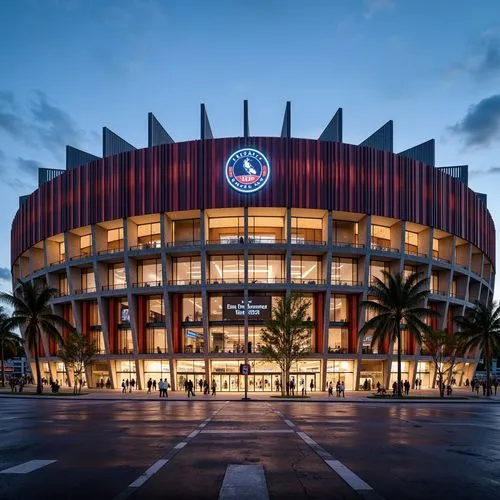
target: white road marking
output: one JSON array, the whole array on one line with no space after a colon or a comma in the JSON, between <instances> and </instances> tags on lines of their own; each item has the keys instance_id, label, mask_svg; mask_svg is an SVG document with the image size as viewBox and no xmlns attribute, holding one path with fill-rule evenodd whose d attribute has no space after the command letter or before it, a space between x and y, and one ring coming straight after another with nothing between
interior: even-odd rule
<instances>
[{"instance_id":1,"label":"white road marking","mask_svg":"<svg viewBox=\"0 0 500 500\"><path fill-rule=\"evenodd\" d=\"M374 489L370 486L346 466L337 460L325 460L328 466L332 468L338 475L356 491L365 490L372 490Z\"/></svg>"},{"instance_id":2,"label":"white road marking","mask_svg":"<svg viewBox=\"0 0 500 500\"><path fill-rule=\"evenodd\" d=\"M26 474L34 471L56 462L58 460L32 460L22 464L0 471L0 474Z\"/></svg>"},{"instance_id":3,"label":"white road marking","mask_svg":"<svg viewBox=\"0 0 500 500\"><path fill-rule=\"evenodd\" d=\"M297 432L297 435L307 444L314 447L314 446L318 446L318 444L304 432Z\"/></svg>"},{"instance_id":4,"label":"white road marking","mask_svg":"<svg viewBox=\"0 0 500 500\"><path fill-rule=\"evenodd\" d=\"M142 475L129 485L129 487L134 488L138 488L141 486L155 474L169 461L165 459L160 459L145 471Z\"/></svg>"},{"instance_id":5,"label":"white road marking","mask_svg":"<svg viewBox=\"0 0 500 500\"><path fill-rule=\"evenodd\" d=\"M284 422L290 427L295 427L295 424L289 420L286 420L285 418Z\"/></svg>"},{"instance_id":6,"label":"white road marking","mask_svg":"<svg viewBox=\"0 0 500 500\"><path fill-rule=\"evenodd\" d=\"M218 430L204 430L200 433L207 434L272 434L276 433L278 434L289 433L293 433L294 431L290 429L278 429L258 430L260 429L254 430L246 430L224 429Z\"/></svg>"},{"instance_id":7,"label":"white road marking","mask_svg":"<svg viewBox=\"0 0 500 500\"><path fill-rule=\"evenodd\" d=\"M194 430L194 431L190 433L187 437L188 439L192 439L193 438L200 433L200 430Z\"/></svg>"},{"instance_id":8,"label":"white road marking","mask_svg":"<svg viewBox=\"0 0 500 500\"><path fill-rule=\"evenodd\" d=\"M262 465L237 465L233 464L227 466L226 471L221 489L219 493L218 500L269 500L269 496L265 476L264 470Z\"/></svg>"},{"instance_id":9,"label":"white road marking","mask_svg":"<svg viewBox=\"0 0 500 500\"><path fill-rule=\"evenodd\" d=\"M186 446L187 444L187 442L181 442L177 444L173 447L175 448L173 449L180 450Z\"/></svg>"}]
</instances>

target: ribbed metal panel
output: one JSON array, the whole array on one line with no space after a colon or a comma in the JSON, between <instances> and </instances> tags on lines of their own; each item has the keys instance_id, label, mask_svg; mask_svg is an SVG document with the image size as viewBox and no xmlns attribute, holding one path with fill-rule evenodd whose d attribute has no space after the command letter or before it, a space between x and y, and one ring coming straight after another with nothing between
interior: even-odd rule
<instances>
[{"instance_id":1,"label":"ribbed metal panel","mask_svg":"<svg viewBox=\"0 0 500 500\"><path fill-rule=\"evenodd\" d=\"M460 166L456 166L436 167L441 171L454 178L458 179L462 182L468 187L468 165L462 165Z\"/></svg>"},{"instance_id":2,"label":"ribbed metal panel","mask_svg":"<svg viewBox=\"0 0 500 500\"><path fill-rule=\"evenodd\" d=\"M66 170L71 170L80 166L91 162L100 159L100 157L91 154L68 145L66 147Z\"/></svg>"},{"instance_id":3,"label":"ribbed metal panel","mask_svg":"<svg viewBox=\"0 0 500 500\"><path fill-rule=\"evenodd\" d=\"M210 124L207 113L206 108L204 104L201 104L200 129L200 137L202 140L209 139L213 139L213 136Z\"/></svg>"},{"instance_id":4,"label":"ribbed metal panel","mask_svg":"<svg viewBox=\"0 0 500 500\"><path fill-rule=\"evenodd\" d=\"M342 142L343 132L343 112L341 107L337 111L327 126L322 133L319 138L320 141L325 141Z\"/></svg>"},{"instance_id":5,"label":"ribbed metal panel","mask_svg":"<svg viewBox=\"0 0 500 500\"><path fill-rule=\"evenodd\" d=\"M483 193L478 193L476 192L477 197L483 202L486 207L487 207L487 194Z\"/></svg>"},{"instance_id":6,"label":"ribbed metal panel","mask_svg":"<svg viewBox=\"0 0 500 500\"><path fill-rule=\"evenodd\" d=\"M432 139L425 142L403 151L397 154L416 160L429 165L435 166L435 141L436 140Z\"/></svg>"},{"instance_id":7,"label":"ribbed metal panel","mask_svg":"<svg viewBox=\"0 0 500 500\"><path fill-rule=\"evenodd\" d=\"M291 138L291 102L287 100L286 105L285 112L282 127L281 134L281 138Z\"/></svg>"},{"instance_id":8,"label":"ribbed metal panel","mask_svg":"<svg viewBox=\"0 0 500 500\"><path fill-rule=\"evenodd\" d=\"M244 111L243 126L244 134L243 134L245 138L248 138L250 134L249 121L248 100L244 100Z\"/></svg>"},{"instance_id":9,"label":"ribbed metal panel","mask_svg":"<svg viewBox=\"0 0 500 500\"><path fill-rule=\"evenodd\" d=\"M360 146L365 146L380 150L385 151L392 153L393 151L393 122L391 119L370 136L362 142L361 141Z\"/></svg>"},{"instance_id":10,"label":"ribbed metal panel","mask_svg":"<svg viewBox=\"0 0 500 500\"><path fill-rule=\"evenodd\" d=\"M164 144L171 144L175 142L154 115L151 111L148 115L148 147L152 147L157 146Z\"/></svg>"},{"instance_id":11,"label":"ribbed metal panel","mask_svg":"<svg viewBox=\"0 0 500 500\"><path fill-rule=\"evenodd\" d=\"M52 180L66 171L67 170L55 169L43 168L39 168L38 171L38 187L40 187L46 183Z\"/></svg>"},{"instance_id":12,"label":"ribbed metal panel","mask_svg":"<svg viewBox=\"0 0 500 500\"><path fill-rule=\"evenodd\" d=\"M26 202L30 195L24 195L19 197L19 208Z\"/></svg>"},{"instance_id":13,"label":"ribbed metal panel","mask_svg":"<svg viewBox=\"0 0 500 500\"><path fill-rule=\"evenodd\" d=\"M106 127L103 127L103 156L104 158L122 153L136 150L136 148L116 134Z\"/></svg>"}]
</instances>

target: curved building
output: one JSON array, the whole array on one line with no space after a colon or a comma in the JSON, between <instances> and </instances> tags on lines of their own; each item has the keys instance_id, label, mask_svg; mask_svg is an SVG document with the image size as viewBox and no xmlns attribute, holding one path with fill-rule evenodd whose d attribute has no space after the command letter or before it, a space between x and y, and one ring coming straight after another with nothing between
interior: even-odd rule
<instances>
[{"instance_id":1,"label":"curved building","mask_svg":"<svg viewBox=\"0 0 500 500\"><path fill-rule=\"evenodd\" d=\"M213 139L204 105L201 110L201 140L175 143L151 113L149 117L149 147L139 150L104 128L102 159L68 147L66 171L40 170L40 188L22 200L12 226L12 271L15 285L17 278L40 281L60 290L52 308L97 342L101 352L86 374L90 386L108 378L114 388L133 378L142 389L149 379L167 378L173 388L181 388L185 380L215 379L220 391L240 391L245 383L239 372L240 363L250 363L249 390L275 390L281 376L278 367L260 358L260 330L275 301L294 289L310 300L310 357L294 364L291 372L297 383L323 390L329 381L344 380L348 391L381 383L388 387L396 377L396 345L387 344L372 350L370 336L359 340L357 333L366 318L358 303L367 297L371 280L385 269L394 272L421 272L430 279L429 306L442 314L432 327L453 330L453 317L466 311L474 301L492 298L495 266L495 228L484 197L467 188L467 167L434 167L434 140L396 154L392 151L392 121L388 123L359 145L342 143L342 110L338 111L318 140L291 138L290 103L286 108L281 137L256 137L249 134L247 106L245 101L243 137ZM436 383L432 359L403 332L403 378L430 388ZM43 376L66 381L67 375L55 344L44 338L41 344ZM479 353L472 352L458 361L454 375L458 384L472 376Z\"/></svg>"}]
</instances>

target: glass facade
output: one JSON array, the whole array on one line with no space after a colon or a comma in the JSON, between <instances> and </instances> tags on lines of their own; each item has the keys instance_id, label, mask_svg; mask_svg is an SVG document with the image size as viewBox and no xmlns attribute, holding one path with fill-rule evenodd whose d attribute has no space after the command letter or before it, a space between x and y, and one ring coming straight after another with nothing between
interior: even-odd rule
<instances>
[{"instance_id":1,"label":"glass facade","mask_svg":"<svg viewBox=\"0 0 500 500\"><path fill-rule=\"evenodd\" d=\"M180 285L193 284L200 284L201 276L201 272L200 257L177 257L173 259L173 277L172 284Z\"/></svg>"},{"instance_id":2,"label":"glass facade","mask_svg":"<svg viewBox=\"0 0 500 500\"><path fill-rule=\"evenodd\" d=\"M306 256L292 255L291 270L291 279L292 283L307 284L317 284L323 282L322 267L322 258L317 256Z\"/></svg>"},{"instance_id":3,"label":"glass facade","mask_svg":"<svg viewBox=\"0 0 500 500\"><path fill-rule=\"evenodd\" d=\"M151 259L139 261L137 264L138 286L162 286L162 268L161 259L157 258L158 259Z\"/></svg>"},{"instance_id":4,"label":"glass facade","mask_svg":"<svg viewBox=\"0 0 500 500\"><path fill-rule=\"evenodd\" d=\"M332 257L331 280L332 285L358 285L358 259L338 257Z\"/></svg>"}]
</instances>

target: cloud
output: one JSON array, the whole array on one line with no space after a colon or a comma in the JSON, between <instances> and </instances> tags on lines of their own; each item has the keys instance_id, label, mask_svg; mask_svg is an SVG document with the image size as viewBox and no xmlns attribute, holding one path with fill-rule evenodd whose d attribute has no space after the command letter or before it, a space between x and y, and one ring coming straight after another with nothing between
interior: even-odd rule
<instances>
[{"instance_id":1,"label":"cloud","mask_svg":"<svg viewBox=\"0 0 500 500\"><path fill-rule=\"evenodd\" d=\"M10 269L9 269L5 267L0 267L0 280L3 281L8 281L10 282L12 278Z\"/></svg>"},{"instance_id":2,"label":"cloud","mask_svg":"<svg viewBox=\"0 0 500 500\"><path fill-rule=\"evenodd\" d=\"M467 74L478 80L483 81L495 76L500 75L500 37L495 32L490 31L483 33L479 42L470 50L468 54L463 57L461 61L454 63L447 71L447 76L452 79L462 74Z\"/></svg>"},{"instance_id":3,"label":"cloud","mask_svg":"<svg viewBox=\"0 0 500 500\"><path fill-rule=\"evenodd\" d=\"M28 103L27 109L18 106L13 93L9 91L0 91L0 129L15 139L36 148L42 147L53 154L56 158L60 159L64 157L66 143L82 148L86 143L94 140L92 133L88 133L79 127L74 119L64 110L51 103L46 94L40 91L35 91L35 95Z\"/></svg>"},{"instance_id":4,"label":"cloud","mask_svg":"<svg viewBox=\"0 0 500 500\"><path fill-rule=\"evenodd\" d=\"M455 124L449 127L449 131L462 138L466 146L479 147L489 146L494 141L500 139L500 93L486 98L471 106L463 119Z\"/></svg>"},{"instance_id":5,"label":"cloud","mask_svg":"<svg viewBox=\"0 0 500 500\"><path fill-rule=\"evenodd\" d=\"M44 167L41 163L35 160L26 159L19 156L16 161L18 171L22 174L26 174L30 176L35 176L37 179L38 173L38 169Z\"/></svg>"},{"instance_id":6,"label":"cloud","mask_svg":"<svg viewBox=\"0 0 500 500\"><path fill-rule=\"evenodd\" d=\"M396 4L395 0L364 0L364 12L363 14L365 18L370 19L376 15L382 12L386 12L392 10Z\"/></svg>"},{"instance_id":7,"label":"cloud","mask_svg":"<svg viewBox=\"0 0 500 500\"><path fill-rule=\"evenodd\" d=\"M500 167L491 167L485 170L473 170L469 171L469 176L477 176L492 175L496 175L500 174Z\"/></svg>"}]
</instances>

